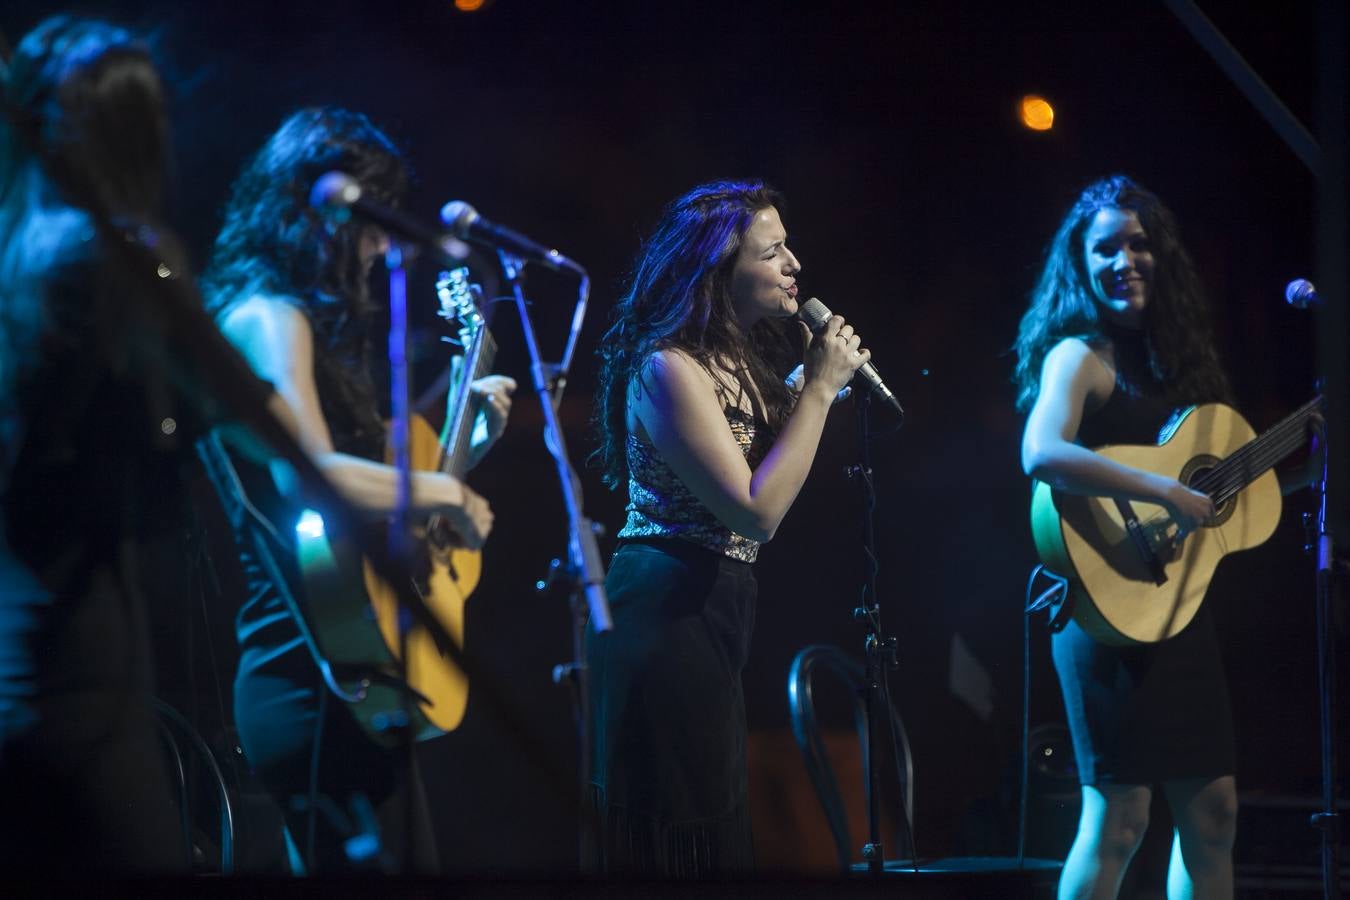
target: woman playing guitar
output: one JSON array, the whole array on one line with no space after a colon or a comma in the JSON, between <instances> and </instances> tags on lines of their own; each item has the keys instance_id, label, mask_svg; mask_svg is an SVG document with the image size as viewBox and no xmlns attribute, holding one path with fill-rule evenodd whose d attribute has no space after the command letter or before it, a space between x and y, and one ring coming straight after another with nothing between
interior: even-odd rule
<instances>
[{"instance_id":1,"label":"woman playing guitar","mask_svg":"<svg viewBox=\"0 0 1350 900\"><path fill-rule=\"evenodd\" d=\"M1171 214L1155 196L1124 176L1111 176L1086 187L1053 238L1016 342L1018 407L1029 411L1021 452L1025 472L1060 492L1158 504L1168 511L1180 537L1202 526L1216 512L1210 497L1172 478L1118 463L1086 448L1110 444L1154 444L1175 407L1226 399L1228 386L1216 353L1205 300ZM1231 851L1236 823L1235 755L1229 698L1212 619L1204 606L1181 634L1159 643L1120 647L1098 643L1073 620L1052 638L1053 656L1064 696L1082 788L1083 814L1058 887L1060 898L1112 898L1146 828L1153 789L1162 787L1176 824L1168 883L1169 896L1232 897Z\"/></svg>"},{"instance_id":2,"label":"woman playing guitar","mask_svg":"<svg viewBox=\"0 0 1350 900\"><path fill-rule=\"evenodd\" d=\"M381 230L354 220L338 225L321 217L307 202L311 184L334 169L357 179L365 192L382 204L397 205L408 181L397 149L364 115L337 109L304 109L288 118L244 169L233 188L205 281L209 305L225 334L286 402L297 425L299 440L336 487L377 523L396 509L397 471L384 463L385 433L368 364L370 304L367 283L373 262L389 248ZM373 830L371 806L391 825L383 833L394 839L414 823L407 846L382 847L364 863L423 873L438 868L425 803L405 755L374 743L326 687L283 591L297 592L300 580L294 558L295 524L305 498L296 498L285 472L238 466L249 500L273 525L287 585L278 585L246 548L241 551L251 590L237 617L241 656L235 687L235 718L247 759L284 810L289 835L306 871L334 871L363 863L345 842ZM493 516L486 502L459 479L436 471L413 475L412 504L417 511L440 514L468 548L480 547L490 531ZM504 430L514 381L486 378L481 402L489 433L474 459Z\"/></svg>"}]
</instances>

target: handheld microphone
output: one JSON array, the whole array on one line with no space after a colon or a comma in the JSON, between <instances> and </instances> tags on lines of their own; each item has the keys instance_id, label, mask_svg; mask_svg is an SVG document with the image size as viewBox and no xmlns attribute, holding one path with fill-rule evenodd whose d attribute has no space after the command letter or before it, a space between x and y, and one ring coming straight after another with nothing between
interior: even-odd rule
<instances>
[{"instance_id":1,"label":"handheld microphone","mask_svg":"<svg viewBox=\"0 0 1350 900\"><path fill-rule=\"evenodd\" d=\"M1286 300L1289 305L1297 309L1320 308L1322 300L1314 284L1306 279L1299 278L1289 282L1285 291Z\"/></svg>"},{"instance_id":2,"label":"handheld microphone","mask_svg":"<svg viewBox=\"0 0 1350 900\"><path fill-rule=\"evenodd\" d=\"M401 239L424 247L437 256L440 263L452 267L460 266L468 255L470 249L454 237L423 225L402 212L365 197L362 185L348 174L338 171L329 171L316 180L310 192L310 205L316 209L347 216L357 215Z\"/></svg>"},{"instance_id":3,"label":"handheld microphone","mask_svg":"<svg viewBox=\"0 0 1350 900\"><path fill-rule=\"evenodd\" d=\"M557 271L568 270L580 275L585 276L584 269L576 262L564 256L555 249L548 248L505 226L486 220L470 205L462 201L451 200L442 207L440 215L441 221L455 237L508 251L527 261L537 262Z\"/></svg>"},{"instance_id":4,"label":"handheld microphone","mask_svg":"<svg viewBox=\"0 0 1350 900\"><path fill-rule=\"evenodd\" d=\"M870 360L857 370L856 376L862 378L876 396L886 401L903 420L904 410L892 391L886 385ZM813 333L818 333L833 314L822 302L815 298L809 298L799 309L798 316L810 329Z\"/></svg>"}]
</instances>

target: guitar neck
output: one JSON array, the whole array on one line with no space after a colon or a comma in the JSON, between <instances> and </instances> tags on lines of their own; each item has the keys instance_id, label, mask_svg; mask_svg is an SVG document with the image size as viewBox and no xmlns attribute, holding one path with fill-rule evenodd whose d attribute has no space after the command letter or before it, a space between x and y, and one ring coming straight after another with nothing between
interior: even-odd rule
<instances>
[{"instance_id":1,"label":"guitar neck","mask_svg":"<svg viewBox=\"0 0 1350 900\"><path fill-rule=\"evenodd\" d=\"M462 479L468 469L474 424L477 418L472 400L471 386L473 382L489 373L497 350L495 342L490 332L485 327L478 334L472 346L466 349L458 380L450 393L447 426L442 435L442 455L440 471Z\"/></svg>"},{"instance_id":2,"label":"guitar neck","mask_svg":"<svg viewBox=\"0 0 1350 900\"><path fill-rule=\"evenodd\" d=\"M1216 504L1226 501L1305 444L1309 424L1319 413L1323 398L1318 396L1274 426L1230 455L1194 483L1191 487L1210 495Z\"/></svg>"}]
</instances>

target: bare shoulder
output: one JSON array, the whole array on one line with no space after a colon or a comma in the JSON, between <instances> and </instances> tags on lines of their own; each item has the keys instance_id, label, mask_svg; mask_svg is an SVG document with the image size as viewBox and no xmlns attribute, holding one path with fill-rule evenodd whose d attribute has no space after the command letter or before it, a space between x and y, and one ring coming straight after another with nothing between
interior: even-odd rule
<instances>
[{"instance_id":1,"label":"bare shoulder","mask_svg":"<svg viewBox=\"0 0 1350 900\"><path fill-rule=\"evenodd\" d=\"M221 330L233 341L242 346L259 343L264 345L289 344L298 338L308 341L312 339L312 329L308 319L295 302L287 298L264 294L254 294L232 306L220 321Z\"/></svg>"},{"instance_id":2,"label":"bare shoulder","mask_svg":"<svg viewBox=\"0 0 1350 900\"><path fill-rule=\"evenodd\" d=\"M1044 362L1042 376L1042 389L1049 387L1067 388L1072 385L1078 387L1091 402L1103 402L1113 389L1115 377L1110 346L1094 345L1080 338L1070 337L1060 341L1047 354Z\"/></svg>"},{"instance_id":3,"label":"bare shoulder","mask_svg":"<svg viewBox=\"0 0 1350 900\"><path fill-rule=\"evenodd\" d=\"M1091 358L1099 358L1093 347L1086 341L1077 337L1069 337L1061 340L1050 349L1046 356L1045 368L1058 368L1066 366L1076 368L1084 364Z\"/></svg>"},{"instance_id":4,"label":"bare shoulder","mask_svg":"<svg viewBox=\"0 0 1350 900\"><path fill-rule=\"evenodd\" d=\"M308 320L301 310L297 301L287 297L261 293L255 293L233 304L221 319L222 328L231 331L247 332L255 329L277 327L296 327L303 323L308 331Z\"/></svg>"},{"instance_id":5,"label":"bare shoulder","mask_svg":"<svg viewBox=\"0 0 1350 900\"><path fill-rule=\"evenodd\" d=\"M704 366L681 349L669 348L653 352L635 374L629 387L630 397L639 401L645 394L660 398L672 398L705 391L714 391L715 384L711 375Z\"/></svg>"},{"instance_id":6,"label":"bare shoulder","mask_svg":"<svg viewBox=\"0 0 1350 900\"><path fill-rule=\"evenodd\" d=\"M225 335L245 356L261 377L273 380L282 372L309 358L312 354L313 340L312 328L308 319L295 302L287 298L263 294L255 294L232 306L220 321L220 328Z\"/></svg>"}]
</instances>

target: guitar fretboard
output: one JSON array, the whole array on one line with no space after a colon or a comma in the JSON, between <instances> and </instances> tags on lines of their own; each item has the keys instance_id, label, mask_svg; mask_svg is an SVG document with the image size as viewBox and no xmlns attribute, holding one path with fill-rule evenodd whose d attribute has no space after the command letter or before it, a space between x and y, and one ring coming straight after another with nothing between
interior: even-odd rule
<instances>
[{"instance_id":1,"label":"guitar fretboard","mask_svg":"<svg viewBox=\"0 0 1350 900\"><path fill-rule=\"evenodd\" d=\"M479 330L474 339L474 346L466 348L465 360L472 364L472 370L461 371L461 379L452 402L455 407L453 422L446 436L440 471L462 478L467 470L475 418L470 387L472 382L488 374L494 360L497 349L492 334L484 327Z\"/></svg>"}]
</instances>

